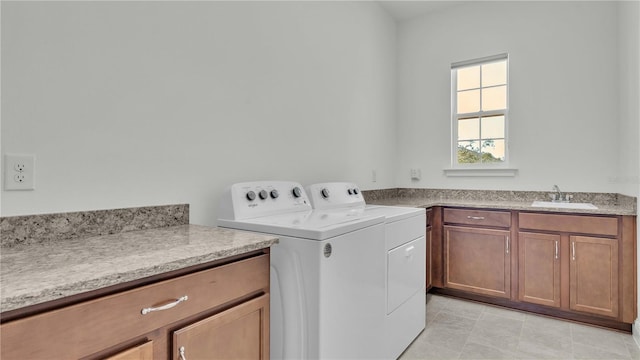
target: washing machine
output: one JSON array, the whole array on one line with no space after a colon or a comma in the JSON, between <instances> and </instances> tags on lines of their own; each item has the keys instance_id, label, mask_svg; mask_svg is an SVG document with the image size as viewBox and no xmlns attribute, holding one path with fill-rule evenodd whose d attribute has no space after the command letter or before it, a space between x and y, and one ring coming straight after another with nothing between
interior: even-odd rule
<instances>
[{"instance_id":1,"label":"washing machine","mask_svg":"<svg viewBox=\"0 0 640 360\"><path fill-rule=\"evenodd\" d=\"M314 184L306 187L313 208L317 210L324 209L336 210L341 209L346 212L360 213L366 216L383 216L385 220L385 306L385 357L394 359L398 357L425 328L426 282L426 210L420 208L367 205L358 187L354 183L334 182Z\"/></svg>"},{"instance_id":2,"label":"washing machine","mask_svg":"<svg viewBox=\"0 0 640 360\"><path fill-rule=\"evenodd\" d=\"M386 359L386 317L385 276L386 268L384 226L385 216L345 211L338 209L314 210L304 189L299 183L288 181L262 181L232 184L224 193L220 202L218 226L279 236L279 242L271 248L270 318L270 355L272 359Z\"/></svg>"}]
</instances>

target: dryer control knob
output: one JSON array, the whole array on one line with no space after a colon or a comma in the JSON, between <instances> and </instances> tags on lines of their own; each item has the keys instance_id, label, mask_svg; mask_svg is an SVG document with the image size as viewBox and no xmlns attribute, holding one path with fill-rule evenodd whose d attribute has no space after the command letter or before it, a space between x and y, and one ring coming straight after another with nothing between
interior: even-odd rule
<instances>
[{"instance_id":1,"label":"dryer control knob","mask_svg":"<svg viewBox=\"0 0 640 360\"><path fill-rule=\"evenodd\" d=\"M328 189L324 188L321 191L321 196L326 199L327 198L329 197L329 193Z\"/></svg>"},{"instance_id":2,"label":"dryer control knob","mask_svg":"<svg viewBox=\"0 0 640 360\"><path fill-rule=\"evenodd\" d=\"M246 196L247 200L251 201L255 200L256 196L255 192L254 191L250 191L248 192L247 192Z\"/></svg>"},{"instance_id":3,"label":"dryer control knob","mask_svg":"<svg viewBox=\"0 0 640 360\"><path fill-rule=\"evenodd\" d=\"M275 190L271 190L270 194L271 198L275 199L278 198L279 194L277 190L273 189Z\"/></svg>"},{"instance_id":4,"label":"dryer control knob","mask_svg":"<svg viewBox=\"0 0 640 360\"><path fill-rule=\"evenodd\" d=\"M301 197L302 193L301 189L299 187L295 187L292 189L292 193L295 199Z\"/></svg>"},{"instance_id":5,"label":"dryer control knob","mask_svg":"<svg viewBox=\"0 0 640 360\"><path fill-rule=\"evenodd\" d=\"M268 194L266 190L261 190L258 195L260 199L264 200L265 199L268 197Z\"/></svg>"}]
</instances>

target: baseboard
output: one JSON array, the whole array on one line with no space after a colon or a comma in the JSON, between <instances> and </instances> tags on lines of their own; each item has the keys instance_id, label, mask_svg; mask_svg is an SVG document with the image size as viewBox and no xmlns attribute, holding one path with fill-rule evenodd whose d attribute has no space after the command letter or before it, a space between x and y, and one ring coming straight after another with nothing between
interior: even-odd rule
<instances>
[{"instance_id":1,"label":"baseboard","mask_svg":"<svg viewBox=\"0 0 640 360\"><path fill-rule=\"evenodd\" d=\"M640 348L640 318L637 318L632 326L632 334L637 346Z\"/></svg>"}]
</instances>

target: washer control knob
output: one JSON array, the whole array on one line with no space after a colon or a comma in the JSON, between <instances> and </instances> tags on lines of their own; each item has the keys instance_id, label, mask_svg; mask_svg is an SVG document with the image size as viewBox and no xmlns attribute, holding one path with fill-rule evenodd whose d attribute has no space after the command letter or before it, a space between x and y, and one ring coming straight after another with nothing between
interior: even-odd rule
<instances>
[{"instance_id":1,"label":"washer control knob","mask_svg":"<svg viewBox=\"0 0 640 360\"><path fill-rule=\"evenodd\" d=\"M268 194L266 190L261 190L258 195L260 199L264 200L265 199L268 197Z\"/></svg>"},{"instance_id":2,"label":"washer control knob","mask_svg":"<svg viewBox=\"0 0 640 360\"><path fill-rule=\"evenodd\" d=\"M327 198L329 197L329 193L328 189L324 188L321 191L321 196L326 199Z\"/></svg>"},{"instance_id":3,"label":"washer control knob","mask_svg":"<svg viewBox=\"0 0 640 360\"><path fill-rule=\"evenodd\" d=\"M299 187L295 187L292 189L292 193L295 199L301 197L302 193L301 189Z\"/></svg>"},{"instance_id":4,"label":"washer control knob","mask_svg":"<svg viewBox=\"0 0 640 360\"><path fill-rule=\"evenodd\" d=\"M277 190L273 189L275 190L271 190L270 194L271 198L275 199L278 198L279 194Z\"/></svg>"},{"instance_id":5,"label":"washer control knob","mask_svg":"<svg viewBox=\"0 0 640 360\"><path fill-rule=\"evenodd\" d=\"M247 200L251 201L255 200L256 196L255 192L254 191L250 191L248 192L247 192L246 196Z\"/></svg>"},{"instance_id":6,"label":"washer control knob","mask_svg":"<svg viewBox=\"0 0 640 360\"><path fill-rule=\"evenodd\" d=\"M349 188L347 191L347 192L349 195L353 195L354 194L353 190Z\"/></svg>"}]
</instances>

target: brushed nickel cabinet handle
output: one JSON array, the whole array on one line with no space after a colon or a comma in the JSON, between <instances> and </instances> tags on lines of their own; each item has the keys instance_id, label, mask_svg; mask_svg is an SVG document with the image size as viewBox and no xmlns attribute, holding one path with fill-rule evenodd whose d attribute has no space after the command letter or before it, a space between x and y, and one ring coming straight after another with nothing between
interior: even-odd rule
<instances>
[{"instance_id":1,"label":"brushed nickel cabinet handle","mask_svg":"<svg viewBox=\"0 0 640 360\"><path fill-rule=\"evenodd\" d=\"M467 216L467 219L476 220L483 220L486 218L482 216Z\"/></svg>"},{"instance_id":2,"label":"brushed nickel cabinet handle","mask_svg":"<svg viewBox=\"0 0 640 360\"><path fill-rule=\"evenodd\" d=\"M510 250L510 246L509 235L507 235L506 238L505 243L506 241L506 254L509 254Z\"/></svg>"},{"instance_id":3,"label":"brushed nickel cabinet handle","mask_svg":"<svg viewBox=\"0 0 640 360\"><path fill-rule=\"evenodd\" d=\"M183 302L188 300L188 296L186 295L179 298L174 301L164 305L158 307L154 307L144 308L141 311L141 315L145 315L151 312L158 311L166 310L174 307Z\"/></svg>"},{"instance_id":4,"label":"brushed nickel cabinet handle","mask_svg":"<svg viewBox=\"0 0 640 360\"><path fill-rule=\"evenodd\" d=\"M555 258L557 261L558 257L558 242L559 241L555 240Z\"/></svg>"},{"instance_id":5,"label":"brushed nickel cabinet handle","mask_svg":"<svg viewBox=\"0 0 640 360\"><path fill-rule=\"evenodd\" d=\"M575 262L576 256L575 241L573 241L572 244L572 260L574 260Z\"/></svg>"},{"instance_id":6,"label":"brushed nickel cabinet handle","mask_svg":"<svg viewBox=\"0 0 640 360\"><path fill-rule=\"evenodd\" d=\"M179 349L179 354L180 360L186 360L185 351L185 347L183 346L182 345Z\"/></svg>"}]
</instances>

